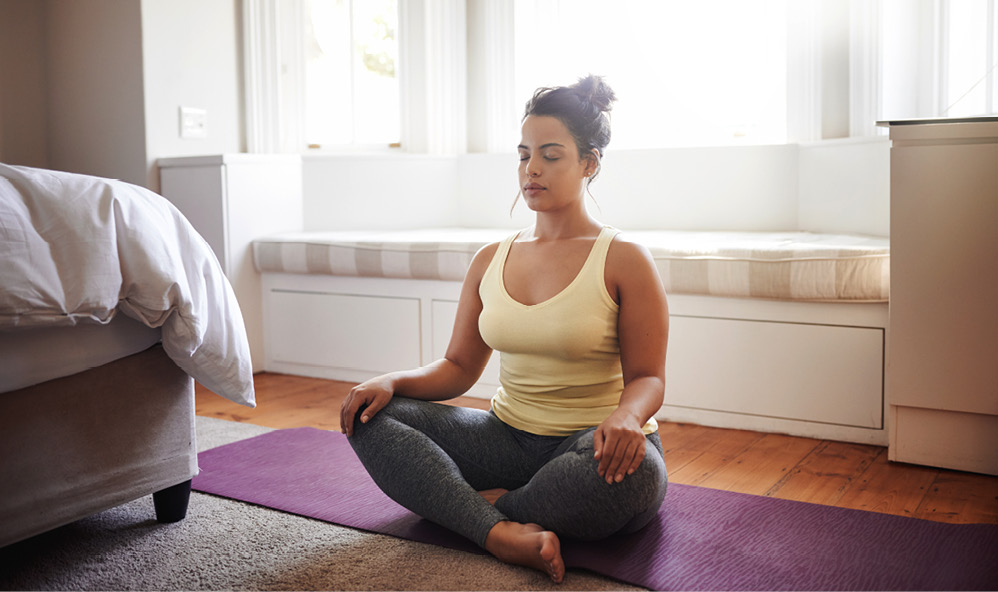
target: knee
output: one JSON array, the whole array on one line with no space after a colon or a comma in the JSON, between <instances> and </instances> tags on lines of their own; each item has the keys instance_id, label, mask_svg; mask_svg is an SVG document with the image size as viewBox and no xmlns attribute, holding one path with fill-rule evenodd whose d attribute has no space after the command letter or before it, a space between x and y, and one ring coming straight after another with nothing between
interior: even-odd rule
<instances>
[{"instance_id":1,"label":"knee","mask_svg":"<svg viewBox=\"0 0 998 592\"><path fill-rule=\"evenodd\" d=\"M356 451L360 446L380 449L388 442L395 442L411 429L421 431L432 422L434 415L433 403L397 396L391 399L386 405L365 423L360 421L362 410L358 411L354 419L354 427L353 434L348 440Z\"/></svg>"},{"instance_id":2,"label":"knee","mask_svg":"<svg viewBox=\"0 0 998 592\"><path fill-rule=\"evenodd\" d=\"M618 532L623 533L628 533L636 531L644 527L656 517L665 497L668 484L668 478L664 458L650 446L648 453L636 472L625 479L625 481L632 480L633 489L630 498L632 502L630 518Z\"/></svg>"},{"instance_id":3,"label":"knee","mask_svg":"<svg viewBox=\"0 0 998 592\"><path fill-rule=\"evenodd\" d=\"M655 518L664 499L667 486L667 476L663 455L653 446L649 446L646 454L636 470L618 483L608 484L596 471L597 462L581 450L577 451L576 462L584 474L577 490L580 495L570 507L556 512L562 518L552 529L569 537L584 540L599 540L618 533L632 532L641 528ZM582 461L582 457L589 457L588 461Z\"/></svg>"},{"instance_id":4,"label":"knee","mask_svg":"<svg viewBox=\"0 0 998 592\"><path fill-rule=\"evenodd\" d=\"M400 398L393 398L388 404L366 422L361 422L361 417L365 408L359 409L353 419L353 433L348 438L349 443L357 450L358 445L362 446L367 441L379 439L379 436L370 435L385 429L386 424L390 424L394 418L395 410L399 405Z\"/></svg>"},{"instance_id":5,"label":"knee","mask_svg":"<svg viewBox=\"0 0 998 592\"><path fill-rule=\"evenodd\" d=\"M638 467L620 483L610 485L611 492L615 487L618 491L617 495L627 500L628 507L633 507L639 512L653 506L657 509L663 500L667 483L667 473L663 454L656 434L646 439L644 456ZM592 432L584 435L575 442L569 450L586 456L592 454L593 446ZM597 466L598 462L592 461L593 467Z\"/></svg>"},{"instance_id":6,"label":"knee","mask_svg":"<svg viewBox=\"0 0 998 592\"><path fill-rule=\"evenodd\" d=\"M353 434L346 439L360 460L371 471L370 463L377 462L382 455L396 452L405 448L400 442L405 436L404 422L400 420L399 409L407 407L407 400L400 398L393 398L389 403L365 423L360 420L362 410L358 412L354 419Z\"/></svg>"},{"instance_id":7,"label":"knee","mask_svg":"<svg viewBox=\"0 0 998 592\"><path fill-rule=\"evenodd\" d=\"M351 439L362 437L366 434L376 429L383 424L405 416L407 407L409 407L412 401L402 397L394 397L379 411L365 423L360 420L365 408L359 409L354 419L354 434Z\"/></svg>"},{"instance_id":8,"label":"knee","mask_svg":"<svg viewBox=\"0 0 998 592\"><path fill-rule=\"evenodd\" d=\"M626 496L630 507L635 514L639 514L651 509L657 511L663 500L668 481L664 458L650 445L646 455L634 473L626 477L618 486L626 484Z\"/></svg>"}]
</instances>

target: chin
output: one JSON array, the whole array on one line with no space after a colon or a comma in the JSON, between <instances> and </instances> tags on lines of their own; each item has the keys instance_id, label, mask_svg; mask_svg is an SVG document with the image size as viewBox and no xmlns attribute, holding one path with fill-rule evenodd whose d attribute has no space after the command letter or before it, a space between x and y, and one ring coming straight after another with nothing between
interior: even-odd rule
<instances>
[{"instance_id":1,"label":"chin","mask_svg":"<svg viewBox=\"0 0 998 592\"><path fill-rule=\"evenodd\" d=\"M548 209L542 201L538 200L529 200L528 198L525 202L527 206L531 211L538 212L546 211Z\"/></svg>"}]
</instances>

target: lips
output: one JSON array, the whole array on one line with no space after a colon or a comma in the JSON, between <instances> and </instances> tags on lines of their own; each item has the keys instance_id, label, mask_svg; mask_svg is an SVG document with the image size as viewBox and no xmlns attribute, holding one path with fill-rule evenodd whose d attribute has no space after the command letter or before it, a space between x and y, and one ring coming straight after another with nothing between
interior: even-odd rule
<instances>
[{"instance_id":1,"label":"lips","mask_svg":"<svg viewBox=\"0 0 998 592\"><path fill-rule=\"evenodd\" d=\"M528 183L524 188L524 192L529 194L536 193L547 188L537 183Z\"/></svg>"}]
</instances>

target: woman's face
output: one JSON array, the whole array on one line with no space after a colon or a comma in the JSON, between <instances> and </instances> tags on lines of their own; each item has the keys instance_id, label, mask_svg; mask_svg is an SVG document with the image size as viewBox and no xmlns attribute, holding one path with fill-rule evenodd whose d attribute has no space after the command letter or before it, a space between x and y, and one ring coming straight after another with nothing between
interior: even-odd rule
<instances>
[{"instance_id":1,"label":"woman's face","mask_svg":"<svg viewBox=\"0 0 998 592\"><path fill-rule=\"evenodd\" d=\"M584 200L585 181L591 166L591 159L581 159L575 142L565 125L555 117L530 115L526 118L522 126L522 140L518 148L520 160L519 169L519 182L526 203L533 211L551 211Z\"/></svg>"}]
</instances>

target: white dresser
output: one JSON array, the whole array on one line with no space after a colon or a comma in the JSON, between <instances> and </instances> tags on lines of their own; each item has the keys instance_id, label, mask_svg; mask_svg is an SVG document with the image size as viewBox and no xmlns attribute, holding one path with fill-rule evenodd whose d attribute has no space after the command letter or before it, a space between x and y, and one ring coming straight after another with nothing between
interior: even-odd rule
<instances>
[{"instance_id":1,"label":"white dresser","mask_svg":"<svg viewBox=\"0 0 998 592\"><path fill-rule=\"evenodd\" d=\"M998 475L998 117L977 118L888 122L891 141L891 285L887 380L889 412L889 458L893 460Z\"/></svg>"}]
</instances>

